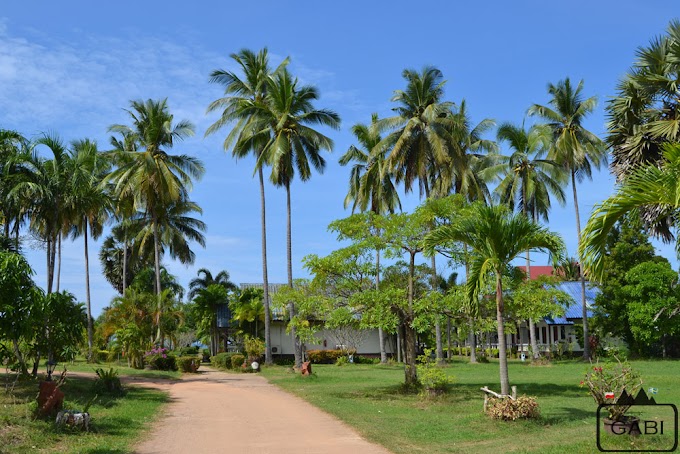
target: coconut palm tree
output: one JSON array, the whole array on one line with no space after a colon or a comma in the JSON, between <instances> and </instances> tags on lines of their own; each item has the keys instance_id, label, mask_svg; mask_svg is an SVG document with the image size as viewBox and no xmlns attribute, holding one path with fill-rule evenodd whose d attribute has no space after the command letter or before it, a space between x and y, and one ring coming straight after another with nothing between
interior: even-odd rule
<instances>
[{"instance_id":1,"label":"coconut palm tree","mask_svg":"<svg viewBox=\"0 0 680 454\"><path fill-rule=\"evenodd\" d=\"M273 73L270 68L267 47L256 53L248 49L242 49L239 53L229 55L240 67L242 76L227 70L214 70L210 76L210 81L224 86L224 96L212 102L208 107L208 112L221 111L221 116L206 132L206 136L214 133L231 123L235 125L225 139L224 144L225 152L231 148L233 157L239 159L252 154L256 159L256 169L260 184L262 261L265 316L265 364L269 365L273 364L271 349L271 321L269 307L270 302L269 291L267 259L265 191L264 183L263 166L266 162L259 159L269 138L268 132L250 137L251 128L249 126L255 118L254 113L246 111L245 106L260 103L265 103L269 78L287 65L289 61L287 57Z\"/></svg>"},{"instance_id":2,"label":"coconut palm tree","mask_svg":"<svg viewBox=\"0 0 680 454\"><path fill-rule=\"evenodd\" d=\"M124 295L126 290L133 281L136 275L143 269L153 266L153 251L146 255L139 255L139 248L134 241L136 234L130 230L130 226L123 223L119 223L112 228L110 234L104 239L100 250L99 257L103 272L105 278L120 295ZM132 238L132 244L130 244L130 238Z\"/></svg>"},{"instance_id":3,"label":"coconut palm tree","mask_svg":"<svg viewBox=\"0 0 680 454\"><path fill-rule=\"evenodd\" d=\"M368 210L375 214L382 215L389 213L393 214L397 208L401 211L401 203L390 172L385 169L385 152L371 152L378 145L382 139L378 131L378 115L374 113L370 125L357 124L352 127L352 131L362 148L352 145L344 155L340 158L339 163L344 166L354 161L350 175L349 190L344 202L345 209L352 203L352 214L358 207L361 212ZM378 327L381 360L382 364L387 362L383 329ZM376 270L375 285L377 290L380 284L380 248L376 248Z\"/></svg>"},{"instance_id":4,"label":"coconut palm tree","mask_svg":"<svg viewBox=\"0 0 680 454\"><path fill-rule=\"evenodd\" d=\"M146 101L131 101L131 109L125 111L131 116L132 126L114 125L108 129L125 137L131 137L139 146L139 151L118 151L127 157L117 169L108 176L114 184L115 193L120 197L133 197L135 209L143 211L149 220L150 227L153 231L154 249L154 260L156 276L156 287L159 309L161 305L161 287L160 264L161 236L160 228L164 215L171 204L188 199L187 194L192 185L193 180L201 178L205 170L199 159L185 155L171 155L168 151L178 141L194 134L193 125L184 119L173 126L173 116L169 111L166 99L158 101L150 99ZM163 335L159 324L157 335L159 341Z\"/></svg>"},{"instance_id":5,"label":"coconut palm tree","mask_svg":"<svg viewBox=\"0 0 680 454\"><path fill-rule=\"evenodd\" d=\"M69 184L66 212L70 225L69 233L72 239L82 235L84 242L85 272L88 346L88 361L92 361L93 335L93 321L91 311L89 268L88 233L96 240L103 232L103 228L113 204L109 196L104 190L101 184L110 169L110 163L106 156L98 150L95 142L87 139L73 142L68 162Z\"/></svg>"},{"instance_id":6,"label":"coconut palm tree","mask_svg":"<svg viewBox=\"0 0 680 454\"><path fill-rule=\"evenodd\" d=\"M616 193L601 203L596 205L583 233L583 241L579 251L585 271L594 279L601 280L603 275L603 270L607 239L609 233L617 222L629 212L639 210L644 207L653 207L658 217L676 219L680 208L678 194L680 194L680 143L663 145L663 158L661 167L654 163L638 167L618 186ZM680 242L676 240L676 251L680 251Z\"/></svg>"},{"instance_id":7,"label":"coconut palm tree","mask_svg":"<svg viewBox=\"0 0 680 454\"><path fill-rule=\"evenodd\" d=\"M168 204L165 211L161 214L157 221L159 237L159 254L161 258L168 252L170 257L177 260L186 265L193 264L195 259L195 253L190 249L189 241L193 241L205 248L205 238L203 234L207 227L203 221L190 216L194 211L202 215L202 209L194 202L182 199ZM154 239L154 232L148 215L142 212L138 212L129 219L129 230L136 233L134 240L139 250L138 254L145 257L155 253Z\"/></svg>"},{"instance_id":8,"label":"coconut palm tree","mask_svg":"<svg viewBox=\"0 0 680 454\"><path fill-rule=\"evenodd\" d=\"M406 90L396 90L391 100L399 105L394 108L395 116L380 120L377 127L381 131L390 131L374 149L376 153L387 153L385 170L394 174L396 183L403 182L407 193L411 191L414 183L418 181L421 196L430 197L430 176L433 170L448 167L451 162L453 141L451 135L453 122L451 112L454 103L442 101L444 84L446 83L440 70L431 66L426 66L420 72L410 69L404 70L402 74L407 83Z\"/></svg>"},{"instance_id":9,"label":"coconut palm tree","mask_svg":"<svg viewBox=\"0 0 680 454\"><path fill-rule=\"evenodd\" d=\"M406 90L396 90L391 100L399 105L393 109L397 115L381 120L378 124L378 129L390 131L387 136L376 145L373 152L381 154L387 152L385 167L383 171L392 173L397 183L404 181L405 192L410 192L417 179L421 197L429 198L436 182L451 173L443 170L451 167L451 158L455 151L451 132L454 125L452 117L453 103L442 101L445 81L440 70L431 66L425 66L420 72L410 69L404 70L402 74L407 83ZM441 326L436 322L437 356L442 361ZM432 287L436 278L436 258L432 256ZM443 183L447 187L451 184Z\"/></svg>"},{"instance_id":10,"label":"coconut palm tree","mask_svg":"<svg viewBox=\"0 0 680 454\"><path fill-rule=\"evenodd\" d=\"M597 97L583 98L583 79L574 87L571 83L570 78L566 78L555 85L548 84L548 92L552 97L549 103L550 107L534 104L528 111L529 115L536 115L546 120L553 133L553 142L547 157L563 166L566 172L570 174L573 193L578 245L581 241L581 230L576 183L592 177L592 167L599 168L607 162L607 148L603 141L583 126L584 118L595 109L597 102ZM591 355L589 343L588 331L587 308L585 294L585 275L581 272L581 287L582 317L584 337L583 355L585 359L589 359Z\"/></svg>"},{"instance_id":11,"label":"coconut palm tree","mask_svg":"<svg viewBox=\"0 0 680 454\"><path fill-rule=\"evenodd\" d=\"M128 269L129 263L128 259L133 258L135 254L129 247L131 237L129 233L131 218L137 213L134 203L134 197L132 193L116 194L114 184L107 183L105 186L107 191L110 195L114 202L114 216L119 222L116 237L120 237L122 248L122 267L120 275L120 281L122 286L119 292L124 296L128 284L134 276L129 277ZM130 131L121 134L120 138L114 136L110 137L110 143L113 148L109 153L112 163L117 167L121 167L129 163L134 154L132 152L138 151L139 145L137 135ZM146 264L136 267L140 269L146 266ZM109 278L109 282L113 283Z\"/></svg>"},{"instance_id":12,"label":"coconut palm tree","mask_svg":"<svg viewBox=\"0 0 680 454\"><path fill-rule=\"evenodd\" d=\"M526 250L533 250L550 253L555 257L562 257L564 249L564 243L558 235L551 232L521 214L513 214L504 205L486 206L478 203L472 206L469 214L451 224L439 227L427 235L424 242L429 249L451 241L460 242L470 247L472 254L471 272L466 285L469 299L475 301L484 283L490 278L494 279L496 292L496 316L499 351L501 394L508 395L510 389L507 365L506 342L504 327L504 304L502 280L503 273L513 259Z\"/></svg>"},{"instance_id":13,"label":"coconut palm tree","mask_svg":"<svg viewBox=\"0 0 680 454\"><path fill-rule=\"evenodd\" d=\"M265 102L253 102L243 110L243 114L254 115L249 129L250 133L242 137L257 137L258 131L269 137L258 159L258 166L266 162L272 166L271 181L277 186L285 188L287 205L287 264L288 284L292 289L293 283L292 267L291 214L290 188L297 172L299 179L304 182L311 178L313 166L320 173L325 169L325 160L320 152L324 150L332 151L333 141L328 137L312 128L317 125L338 129L340 124L339 116L331 110L314 108L313 103L319 96L318 90L310 85L299 85L297 80L285 68L271 76L268 80L267 92ZM291 332L295 348L295 359L297 368L301 366L301 356L300 345L293 326ZM291 319L295 316L295 305L291 302L288 308Z\"/></svg>"},{"instance_id":14,"label":"coconut palm tree","mask_svg":"<svg viewBox=\"0 0 680 454\"><path fill-rule=\"evenodd\" d=\"M565 174L557 163L549 159L542 159L550 147L551 131L545 125L534 125L527 131L524 126L518 126L506 122L498 128L497 135L499 142L507 142L513 153L509 156L496 156L497 165L488 168L488 172L497 173L501 179L495 190L498 199L512 209L516 209L529 219L537 223L540 216L546 223L551 205L550 194L554 196L561 205L565 205L565 196L562 186L565 182ZM540 357L533 319L529 318L530 341L534 360ZM526 275L530 280L530 252L526 250Z\"/></svg>"},{"instance_id":15,"label":"coconut palm tree","mask_svg":"<svg viewBox=\"0 0 680 454\"><path fill-rule=\"evenodd\" d=\"M651 162L659 162L663 157L663 144L680 141L680 130L677 125L680 118L680 89L678 85L678 74L680 70L680 20L676 20L670 22L665 35L653 39L648 46L637 48L637 58L629 72L617 86L617 95L608 102L606 108L609 119L607 143L612 147L612 169L619 180L623 179L639 166Z\"/></svg>"}]
</instances>

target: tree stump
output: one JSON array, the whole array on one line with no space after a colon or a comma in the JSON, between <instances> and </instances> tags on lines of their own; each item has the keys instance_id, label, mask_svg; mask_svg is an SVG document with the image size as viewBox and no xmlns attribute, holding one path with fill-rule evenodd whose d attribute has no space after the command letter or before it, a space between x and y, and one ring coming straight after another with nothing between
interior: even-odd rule
<instances>
[{"instance_id":1,"label":"tree stump","mask_svg":"<svg viewBox=\"0 0 680 454\"><path fill-rule=\"evenodd\" d=\"M312 369L311 362L309 361L302 363L301 373L303 376L307 376L311 375L312 371Z\"/></svg>"}]
</instances>

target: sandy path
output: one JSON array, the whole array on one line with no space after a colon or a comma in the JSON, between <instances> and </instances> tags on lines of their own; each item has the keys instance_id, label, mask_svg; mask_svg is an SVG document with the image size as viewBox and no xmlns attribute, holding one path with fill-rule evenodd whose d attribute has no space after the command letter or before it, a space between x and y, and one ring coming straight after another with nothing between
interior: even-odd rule
<instances>
[{"instance_id":1,"label":"sandy path","mask_svg":"<svg viewBox=\"0 0 680 454\"><path fill-rule=\"evenodd\" d=\"M171 399L165 414L150 433L147 440L136 446L135 453L142 454L190 453L194 454L227 453L256 453L373 454L389 454L387 450L380 446L372 444L362 438L353 430L335 418L300 399L284 392L256 374L229 374L205 367L201 369L202 373L194 376L185 375L182 381L156 386L169 391ZM143 380L134 380L134 384L143 384Z\"/></svg>"}]
</instances>

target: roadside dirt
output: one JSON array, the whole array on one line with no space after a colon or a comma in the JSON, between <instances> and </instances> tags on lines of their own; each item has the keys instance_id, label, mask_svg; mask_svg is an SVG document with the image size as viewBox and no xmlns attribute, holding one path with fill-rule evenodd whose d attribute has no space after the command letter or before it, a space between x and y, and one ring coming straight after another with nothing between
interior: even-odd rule
<instances>
[{"instance_id":1,"label":"roadside dirt","mask_svg":"<svg viewBox=\"0 0 680 454\"><path fill-rule=\"evenodd\" d=\"M164 414L151 430L145 440L136 446L134 453L143 454L191 453L196 454L227 453L260 453L369 454L390 454L385 448L368 442L342 422L302 400L279 389L256 374L229 374L202 366L200 375L187 375L179 382L149 382L143 379L135 379L127 382L134 385L147 386L167 390L170 394L171 403L167 406Z\"/></svg>"}]
</instances>

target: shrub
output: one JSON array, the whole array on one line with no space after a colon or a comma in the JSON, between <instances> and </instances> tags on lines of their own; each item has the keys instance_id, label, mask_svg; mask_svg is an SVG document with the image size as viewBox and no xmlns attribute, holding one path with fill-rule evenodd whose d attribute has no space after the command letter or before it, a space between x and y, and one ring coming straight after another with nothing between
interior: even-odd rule
<instances>
[{"instance_id":1,"label":"shrub","mask_svg":"<svg viewBox=\"0 0 680 454\"><path fill-rule=\"evenodd\" d=\"M228 353L218 353L217 355L210 357L211 366L223 369L231 369L231 363L230 358Z\"/></svg>"},{"instance_id":2,"label":"shrub","mask_svg":"<svg viewBox=\"0 0 680 454\"><path fill-rule=\"evenodd\" d=\"M202 349L202 361L206 362L210 361L210 349Z\"/></svg>"},{"instance_id":3,"label":"shrub","mask_svg":"<svg viewBox=\"0 0 680 454\"><path fill-rule=\"evenodd\" d=\"M231 363L231 367L232 369L236 369L240 368L243 364L245 360L245 356L241 354L232 354L230 359Z\"/></svg>"},{"instance_id":4,"label":"shrub","mask_svg":"<svg viewBox=\"0 0 680 454\"><path fill-rule=\"evenodd\" d=\"M265 350L265 346L264 341L258 338L254 338L247 336L244 341L244 348L247 354L249 361L253 361L257 360L264 355Z\"/></svg>"},{"instance_id":5,"label":"shrub","mask_svg":"<svg viewBox=\"0 0 680 454\"><path fill-rule=\"evenodd\" d=\"M357 364L377 364L381 363L379 358L375 358L363 356L355 355L353 358L354 363Z\"/></svg>"},{"instance_id":6,"label":"shrub","mask_svg":"<svg viewBox=\"0 0 680 454\"><path fill-rule=\"evenodd\" d=\"M320 364L333 364L339 357L344 356L348 354L338 349L331 349L329 350L309 350L305 353L307 353L308 360L313 363ZM348 353L353 355L353 350Z\"/></svg>"},{"instance_id":7,"label":"shrub","mask_svg":"<svg viewBox=\"0 0 680 454\"><path fill-rule=\"evenodd\" d=\"M173 355L168 353L166 348L161 347L157 347L145 353L144 358L145 361L152 369L168 371L170 370L175 371L177 370L176 357Z\"/></svg>"},{"instance_id":8,"label":"shrub","mask_svg":"<svg viewBox=\"0 0 680 454\"><path fill-rule=\"evenodd\" d=\"M431 358L432 349L425 349L423 355L418 356L419 365L417 365L417 372L420 381L428 395L437 395L445 393L453 380L436 364L436 360Z\"/></svg>"},{"instance_id":9,"label":"shrub","mask_svg":"<svg viewBox=\"0 0 680 454\"><path fill-rule=\"evenodd\" d=\"M99 362L106 362L108 359L110 352L107 350L95 350L97 351L93 351L93 357L94 361Z\"/></svg>"},{"instance_id":10,"label":"shrub","mask_svg":"<svg viewBox=\"0 0 680 454\"><path fill-rule=\"evenodd\" d=\"M487 403L486 414L492 418L502 420L533 419L538 418L540 414L538 403L534 397L524 396L520 396L515 400L508 398L499 398L489 397Z\"/></svg>"},{"instance_id":11,"label":"shrub","mask_svg":"<svg viewBox=\"0 0 680 454\"><path fill-rule=\"evenodd\" d=\"M345 365L349 363L349 360L347 356L342 356L338 358L337 359L335 363L336 366L341 366Z\"/></svg>"},{"instance_id":12,"label":"shrub","mask_svg":"<svg viewBox=\"0 0 680 454\"><path fill-rule=\"evenodd\" d=\"M101 368L95 370L97 377L93 386L95 393L100 394L123 395L124 391L119 378L117 370L111 368L107 371Z\"/></svg>"},{"instance_id":13,"label":"shrub","mask_svg":"<svg viewBox=\"0 0 680 454\"><path fill-rule=\"evenodd\" d=\"M188 356L197 355L199 350L197 346L192 346L190 347L184 347L180 348L179 352L180 356Z\"/></svg>"},{"instance_id":14,"label":"shrub","mask_svg":"<svg viewBox=\"0 0 680 454\"><path fill-rule=\"evenodd\" d=\"M195 356L182 356L177 359L177 364L181 372L193 373L197 372L200 366L200 360Z\"/></svg>"}]
</instances>

